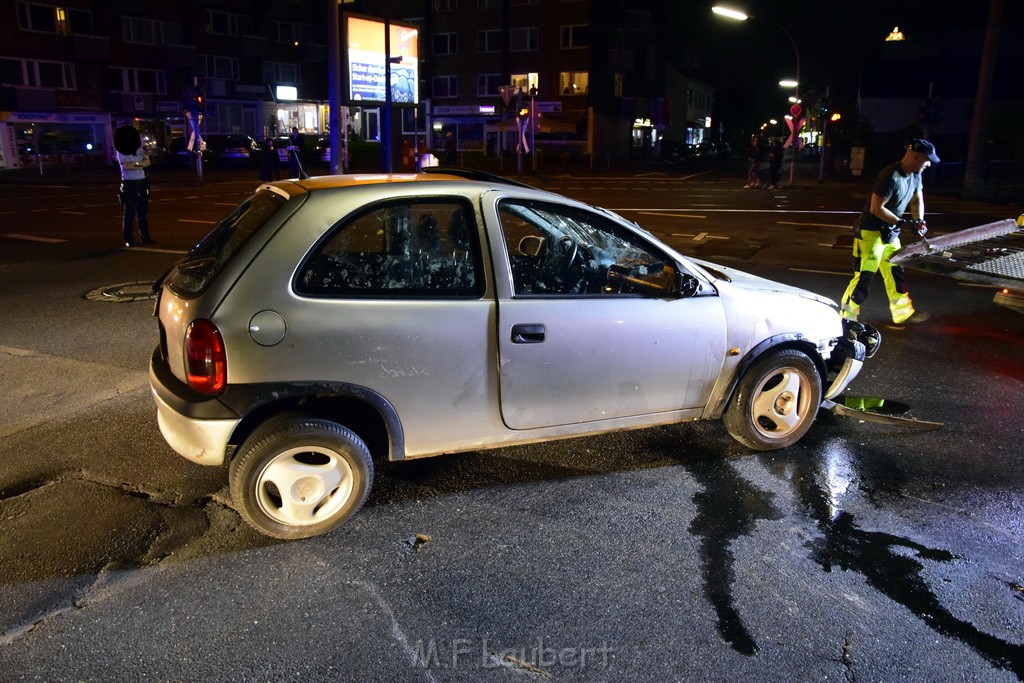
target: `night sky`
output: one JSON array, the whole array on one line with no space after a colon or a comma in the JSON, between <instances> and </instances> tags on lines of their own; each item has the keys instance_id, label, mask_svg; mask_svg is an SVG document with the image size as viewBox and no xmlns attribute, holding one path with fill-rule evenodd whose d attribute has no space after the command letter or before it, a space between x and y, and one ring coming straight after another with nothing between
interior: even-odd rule
<instances>
[{"instance_id":1,"label":"night sky","mask_svg":"<svg viewBox=\"0 0 1024 683\"><path fill-rule=\"evenodd\" d=\"M782 30L768 22L780 25L791 34L799 50L801 62L801 92L822 92L830 85L833 101L855 100L861 63L879 56L885 38L895 25L911 40L915 38L950 37L959 32L976 32L978 57L990 7L986 0L964 0L948 3L913 0L818 0L788 0L779 3L766 0L721 0L718 4L734 7L763 20L731 21L712 14L710 8L716 1L698 2L684 0L664 3L681 39L674 46L676 51L687 49L702 56L706 78L717 88L719 104L727 105L734 117L747 120L732 125L747 126L785 112L787 92L777 84L780 79L795 76L794 48ZM1024 2L1005 0L1000 38L1001 52L996 70L1021 70L1020 42L1024 25Z\"/></svg>"}]
</instances>

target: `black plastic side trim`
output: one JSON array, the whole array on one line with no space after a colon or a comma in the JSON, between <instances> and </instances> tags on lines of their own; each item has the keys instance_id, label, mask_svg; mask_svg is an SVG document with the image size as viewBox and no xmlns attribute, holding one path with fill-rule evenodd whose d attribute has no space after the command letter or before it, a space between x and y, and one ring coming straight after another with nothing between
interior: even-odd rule
<instances>
[{"instance_id":1,"label":"black plastic side trim","mask_svg":"<svg viewBox=\"0 0 1024 683\"><path fill-rule=\"evenodd\" d=\"M712 415L716 419L721 417L740 380L749 367L766 352L781 347L810 347L816 350L817 346L801 333L790 333L774 336L763 341L750 350L740 363L727 391L722 396L714 408ZM817 352L807 354L818 368L824 385L827 371L823 360Z\"/></svg>"},{"instance_id":2,"label":"black plastic side trim","mask_svg":"<svg viewBox=\"0 0 1024 683\"><path fill-rule=\"evenodd\" d=\"M295 399L314 399L324 397L339 397L355 399L370 406L378 413L387 426L388 444L391 459L399 460L404 458L404 432L397 412L391 403L381 395L362 386L336 382L311 382L265 383L238 385L229 385L220 398L226 406L244 416L268 404Z\"/></svg>"}]
</instances>

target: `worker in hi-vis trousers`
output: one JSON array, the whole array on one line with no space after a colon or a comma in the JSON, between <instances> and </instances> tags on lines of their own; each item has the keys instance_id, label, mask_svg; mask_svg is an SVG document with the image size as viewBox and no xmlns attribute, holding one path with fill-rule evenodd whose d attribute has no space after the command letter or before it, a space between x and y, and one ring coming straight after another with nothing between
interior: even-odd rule
<instances>
[{"instance_id":1,"label":"worker in hi-vis trousers","mask_svg":"<svg viewBox=\"0 0 1024 683\"><path fill-rule=\"evenodd\" d=\"M914 227L922 237L927 231L924 219L925 211L921 173L933 163L939 162L934 145L927 140L914 139L907 147L901 160L884 168L877 178L868 202L854 224L854 241L853 245L854 275L842 298L842 314L845 319L857 320L861 304L867 299L875 273L881 271L893 322L897 324L922 322L930 318L927 312L915 310L908 292L903 267L890 263L890 257L901 248L899 236L902 226ZM901 218L908 209L913 219Z\"/></svg>"}]
</instances>

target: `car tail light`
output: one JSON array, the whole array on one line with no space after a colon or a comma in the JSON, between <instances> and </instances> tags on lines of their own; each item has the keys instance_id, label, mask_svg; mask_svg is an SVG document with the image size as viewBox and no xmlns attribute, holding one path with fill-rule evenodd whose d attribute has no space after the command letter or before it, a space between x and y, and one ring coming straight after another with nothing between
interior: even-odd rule
<instances>
[{"instance_id":1,"label":"car tail light","mask_svg":"<svg viewBox=\"0 0 1024 683\"><path fill-rule=\"evenodd\" d=\"M186 377L188 385L196 391L207 394L216 394L221 392L226 384L226 354L222 336L217 328L209 319L197 319L190 324L186 332L184 349Z\"/></svg>"}]
</instances>

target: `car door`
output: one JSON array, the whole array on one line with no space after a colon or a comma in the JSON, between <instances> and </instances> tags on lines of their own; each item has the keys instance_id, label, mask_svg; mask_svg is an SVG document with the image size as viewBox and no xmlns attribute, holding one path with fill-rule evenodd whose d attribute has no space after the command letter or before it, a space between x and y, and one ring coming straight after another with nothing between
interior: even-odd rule
<instances>
[{"instance_id":1,"label":"car door","mask_svg":"<svg viewBox=\"0 0 1024 683\"><path fill-rule=\"evenodd\" d=\"M685 296L679 290L679 265L651 240L602 213L584 208L524 198L505 197L493 203L494 217L501 233L494 246L495 263L507 266L507 287L499 286L498 335L501 413L506 426L520 430L703 408L722 367L725 338L725 318L719 298L707 286L703 296Z\"/></svg>"}]
</instances>

